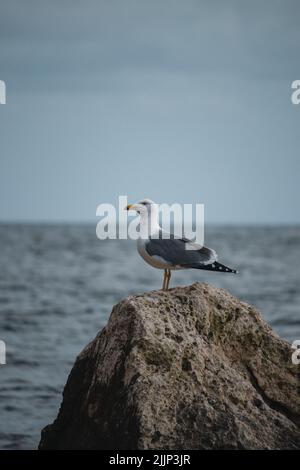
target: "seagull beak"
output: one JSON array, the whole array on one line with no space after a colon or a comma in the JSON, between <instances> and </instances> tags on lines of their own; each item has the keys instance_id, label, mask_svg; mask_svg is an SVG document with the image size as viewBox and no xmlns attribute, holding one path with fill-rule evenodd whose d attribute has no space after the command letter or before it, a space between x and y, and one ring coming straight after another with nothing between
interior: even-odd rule
<instances>
[{"instance_id":1,"label":"seagull beak","mask_svg":"<svg viewBox=\"0 0 300 470\"><path fill-rule=\"evenodd\" d=\"M126 206L125 210L127 210L127 211L131 209L133 206L133 204L130 204Z\"/></svg>"}]
</instances>

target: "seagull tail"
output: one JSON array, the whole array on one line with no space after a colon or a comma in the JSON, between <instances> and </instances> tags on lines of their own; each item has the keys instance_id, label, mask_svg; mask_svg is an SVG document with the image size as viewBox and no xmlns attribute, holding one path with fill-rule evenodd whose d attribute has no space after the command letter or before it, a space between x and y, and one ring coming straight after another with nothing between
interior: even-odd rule
<instances>
[{"instance_id":1,"label":"seagull tail","mask_svg":"<svg viewBox=\"0 0 300 470\"><path fill-rule=\"evenodd\" d=\"M207 265L193 265L192 268L199 269L209 270L211 271L222 272L238 274L238 271L234 269L232 269L220 263L215 261L214 263Z\"/></svg>"}]
</instances>

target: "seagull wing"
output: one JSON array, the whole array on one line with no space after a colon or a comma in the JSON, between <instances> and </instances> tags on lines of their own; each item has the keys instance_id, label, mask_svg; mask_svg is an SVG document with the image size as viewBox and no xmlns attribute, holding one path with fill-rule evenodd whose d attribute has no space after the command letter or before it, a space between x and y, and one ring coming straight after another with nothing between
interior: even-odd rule
<instances>
[{"instance_id":1,"label":"seagull wing","mask_svg":"<svg viewBox=\"0 0 300 470\"><path fill-rule=\"evenodd\" d=\"M173 238L169 239L153 238L149 238L145 245L145 249L150 256L157 256L163 259L169 263L175 266L189 267L204 266L214 263L217 259L217 255L215 251L207 247L198 245L191 241L185 238ZM185 246L188 245L193 249L189 249Z\"/></svg>"}]
</instances>

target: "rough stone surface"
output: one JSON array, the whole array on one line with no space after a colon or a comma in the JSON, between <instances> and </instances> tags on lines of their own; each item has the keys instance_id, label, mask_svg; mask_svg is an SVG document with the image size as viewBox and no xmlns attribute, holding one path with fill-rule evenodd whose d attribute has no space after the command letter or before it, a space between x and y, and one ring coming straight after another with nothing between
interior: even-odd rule
<instances>
[{"instance_id":1,"label":"rough stone surface","mask_svg":"<svg viewBox=\"0 0 300 470\"><path fill-rule=\"evenodd\" d=\"M292 350L289 344L279 338L265 322L256 309L238 300L226 291L204 284L196 284L186 287L178 287L167 292L155 291L127 298L114 307L107 325L79 355L71 372L64 390L62 403L57 419L43 431L39 449L291 449L300 448L299 420L300 416L297 368L291 361Z\"/></svg>"}]
</instances>

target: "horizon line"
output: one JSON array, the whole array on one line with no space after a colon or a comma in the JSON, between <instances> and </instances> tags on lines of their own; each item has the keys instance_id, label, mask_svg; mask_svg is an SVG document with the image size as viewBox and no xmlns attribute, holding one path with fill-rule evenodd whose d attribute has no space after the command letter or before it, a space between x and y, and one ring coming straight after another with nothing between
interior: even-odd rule
<instances>
[{"instance_id":1,"label":"horizon line","mask_svg":"<svg viewBox=\"0 0 300 470\"><path fill-rule=\"evenodd\" d=\"M40 220L28 219L7 220L3 219L2 221L0 218L0 225L95 225L95 228L100 219L94 220L75 220L77 219L69 220L64 220L58 219L48 220L44 219ZM300 226L300 221L264 221L266 222L260 221L207 221L203 226L212 225L235 226L266 226L281 227Z\"/></svg>"}]
</instances>

